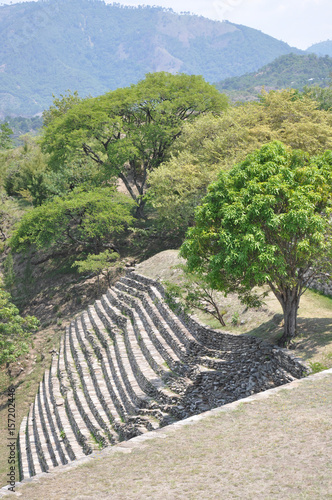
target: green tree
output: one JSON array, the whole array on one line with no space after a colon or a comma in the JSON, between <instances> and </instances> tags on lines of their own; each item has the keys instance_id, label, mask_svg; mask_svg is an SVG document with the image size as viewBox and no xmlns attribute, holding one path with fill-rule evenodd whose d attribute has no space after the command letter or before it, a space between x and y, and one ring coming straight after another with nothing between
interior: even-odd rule
<instances>
[{"instance_id":1,"label":"green tree","mask_svg":"<svg viewBox=\"0 0 332 500\"><path fill-rule=\"evenodd\" d=\"M208 185L216 178L215 169L211 169L205 168L205 165L199 163L193 164L189 155L183 154L180 159L173 158L168 162L163 164L157 169L153 171L149 177L149 181L151 185L146 197L147 201L151 204L158 214L158 226L168 232L174 231L178 234L184 234L188 226L192 224L194 217L194 210L206 192Z\"/></svg>"},{"instance_id":2,"label":"green tree","mask_svg":"<svg viewBox=\"0 0 332 500\"><path fill-rule=\"evenodd\" d=\"M295 149L301 149L311 154L317 154L332 148L332 113L317 109L317 103L307 96L293 90L286 90L279 92L262 93L261 102L232 107L220 116L206 115L200 117L193 123L184 124L182 135L174 142L171 159L163 163L161 167L150 173L148 177L149 187L149 201L158 212L161 222L167 227L171 226L174 219L181 230L185 229L193 218L194 209L205 194L209 183L216 179L220 170L228 170L236 163L244 160L246 156L265 144L274 140L279 140Z\"/></svg>"},{"instance_id":3,"label":"green tree","mask_svg":"<svg viewBox=\"0 0 332 500\"><path fill-rule=\"evenodd\" d=\"M93 272L93 273L97 274L97 281L98 295L100 295L100 280L99 275L101 274L106 277L108 285L111 286L111 279L121 267L121 264L118 264L119 254L113 251L106 250L98 254L90 254L83 260L79 260L75 261L72 267L76 267L79 273Z\"/></svg>"},{"instance_id":4,"label":"green tree","mask_svg":"<svg viewBox=\"0 0 332 500\"><path fill-rule=\"evenodd\" d=\"M13 144L12 143L11 136L13 133L12 129L9 126L7 122L3 122L5 123L0 124L0 149L9 149L11 148Z\"/></svg>"},{"instance_id":5,"label":"green tree","mask_svg":"<svg viewBox=\"0 0 332 500\"><path fill-rule=\"evenodd\" d=\"M47 198L50 194L46 179L47 163L47 156L42 153L40 147L34 138L28 135L22 136L24 145L14 149L7 156L5 160L6 172L4 179L4 187L8 195L13 196L21 196L29 201L35 206L41 205Z\"/></svg>"},{"instance_id":6,"label":"green tree","mask_svg":"<svg viewBox=\"0 0 332 500\"><path fill-rule=\"evenodd\" d=\"M201 273L189 272L185 265L180 265L179 267L182 271L180 284L176 284L169 282L165 282L166 290L166 296L169 303L176 311L177 307L185 312L197 309L205 313L210 315L218 321L222 326L226 326L224 315L228 312L220 304L220 294L205 280L205 276Z\"/></svg>"},{"instance_id":7,"label":"green tree","mask_svg":"<svg viewBox=\"0 0 332 500\"><path fill-rule=\"evenodd\" d=\"M43 139L43 150L50 154L50 167L57 172L83 153L99 166L106 179L121 180L130 195L137 205L137 217L143 216L145 203L144 195L146 190L147 174L161 164L167 157L170 147L181 132L183 122L190 121L209 111L219 112L227 107L227 99L201 77L182 74L174 75L162 72L146 75L145 79L130 87L118 89L97 98L86 99L68 109L64 114L54 117L45 129Z\"/></svg>"},{"instance_id":8,"label":"green tree","mask_svg":"<svg viewBox=\"0 0 332 500\"><path fill-rule=\"evenodd\" d=\"M74 105L78 104L82 100L79 96L77 90L73 93L69 90L67 90L66 94L61 94L57 98L53 93L53 104L48 109L43 111L43 125L47 126L54 120L59 117L61 117L69 111Z\"/></svg>"},{"instance_id":9,"label":"green tree","mask_svg":"<svg viewBox=\"0 0 332 500\"><path fill-rule=\"evenodd\" d=\"M13 250L18 252L27 250L32 244L38 249L60 249L72 253L85 251L91 249L96 255L102 250L108 248L116 251L116 244L114 240L127 226L133 219L131 212L133 208L133 203L126 195L118 193L113 188L104 187L89 191L85 191L81 189L77 189L65 197L56 197L51 201L46 203L27 212L22 218L10 239L9 243Z\"/></svg>"},{"instance_id":10,"label":"green tree","mask_svg":"<svg viewBox=\"0 0 332 500\"><path fill-rule=\"evenodd\" d=\"M331 269L332 255L331 215L332 199L332 151L327 151L319 156L311 158L303 152L289 150L278 141L266 145L235 166L228 174L221 173L218 180L210 186L209 191L196 213L196 226L190 229L181 250L182 256L186 258L189 270L203 274L212 287L224 291L237 290L242 300L258 298L253 291L254 287L268 284L282 306L284 317L284 332L280 342L284 346L295 337L297 332L297 312L301 296L312 278Z\"/></svg>"},{"instance_id":11,"label":"green tree","mask_svg":"<svg viewBox=\"0 0 332 500\"><path fill-rule=\"evenodd\" d=\"M16 360L21 355L29 351L30 339L31 335L38 327L39 322L35 317L27 316L24 318L20 316L19 311L11 301L10 294L4 290L2 283L0 281L0 366L4 364L8 364Z\"/></svg>"},{"instance_id":12,"label":"green tree","mask_svg":"<svg viewBox=\"0 0 332 500\"><path fill-rule=\"evenodd\" d=\"M319 109L329 111L331 111L332 107L332 83L330 83L329 87L323 88L318 86L306 87L304 89L304 94L310 97L318 103Z\"/></svg>"},{"instance_id":13,"label":"green tree","mask_svg":"<svg viewBox=\"0 0 332 500\"><path fill-rule=\"evenodd\" d=\"M83 155L77 157L58 171L51 170L48 166L48 155L42 151L38 139L32 137L28 134L21 136L23 145L2 153L2 157L0 162L4 188L10 196L21 196L31 202L34 206L38 206L54 196L59 195L64 195L71 191L76 187L80 186L93 187L100 185L101 177L94 162Z\"/></svg>"}]
</instances>

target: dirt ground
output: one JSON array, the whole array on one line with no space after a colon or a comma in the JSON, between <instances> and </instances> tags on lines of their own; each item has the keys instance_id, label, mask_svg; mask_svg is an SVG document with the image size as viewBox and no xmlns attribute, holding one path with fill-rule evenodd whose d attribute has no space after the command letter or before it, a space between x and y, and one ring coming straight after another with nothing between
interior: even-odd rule
<instances>
[{"instance_id":1,"label":"dirt ground","mask_svg":"<svg viewBox=\"0 0 332 500\"><path fill-rule=\"evenodd\" d=\"M313 500L332 499L332 372L328 371L292 384L292 391L283 388L268 397L240 404L227 410L225 408L214 415L174 430L165 429L164 439L147 440L129 453L99 453L87 463L68 471L57 471L17 489L17 494L26 500L46 499L65 500L111 499L116 500L167 500L230 499L263 500L272 499Z\"/></svg>"}]
</instances>

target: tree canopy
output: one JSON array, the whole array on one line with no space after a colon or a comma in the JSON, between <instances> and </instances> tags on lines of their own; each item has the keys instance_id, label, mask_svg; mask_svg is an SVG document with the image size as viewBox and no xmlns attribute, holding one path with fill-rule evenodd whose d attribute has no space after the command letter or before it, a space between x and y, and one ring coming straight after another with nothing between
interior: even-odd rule
<instances>
[{"instance_id":1,"label":"tree canopy","mask_svg":"<svg viewBox=\"0 0 332 500\"><path fill-rule=\"evenodd\" d=\"M115 245L114 238L122 232L133 219L131 214L133 207L133 202L126 196L117 192L113 189L108 187L103 187L88 191L77 189L65 197L56 197L50 201L25 213L14 232L10 240L10 246L15 251L23 251L34 245L37 249L58 248L70 248L74 251L80 251L90 249L97 255L102 249L109 248L114 249Z\"/></svg>"},{"instance_id":2,"label":"tree canopy","mask_svg":"<svg viewBox=\"0 0 332 500\"><path fill-rule=\"evenodd\" d=\"M49 166L56 172L71 162L84 154L98 165L107 180L121 180L132 198L137 204L137 215L142 216L145 203L144 197L148 172L152 171L166 159L172 144L181 133L183 122L191 121L200 115L211 111L218 113L227 108L227 98L199 76L161 72L146 75L145 79L136 84L126 88L121 88L97 98L85 99L71 106L58 116L53 113L53 117L48 123L44 131L42 146L44 151L50 154Z\"/></svg>"},{"instance_id":3,"label":"tree canopy","mask_svg":"<svg viewBox=\"0 0 332 500\"><path fill-rule=\"evenodd\" d=\"M196 225L188 231L187 238L181 249L182 256L186 258L189 270L201 273L210 285L221 291L237 291L244 301L258 298L253 291L254 287L267 284L280 302L284 315L284 333L280 343L287 344L296 334L296 319L300 298L312 278L332 268L332 239L331 220L332 198L332 152L328 151L318 156L311 157L306 153L288 149L281 143L276 141L265 145L238 164L228 173L222 172L217 181L210 186L208 193L196 211Z\"/></svg>"},{"instance_id":4,"label":"tree canopy","mask_svg":"<svg viewBox=\"0 0 332 500\"><path fill-rule=\"evenodd\" d=\"M0 149L8 149L12 147L12 143L11 136L13 133L12 129L9 126L7 122L3 122L5 123L0 124Z\"/></svg>"},{"instance_id":5,"label":"tree canopy","mask_svg":"<svg viewBox=\"0 0 332 500\"><path fill-rule=\"evenodd\" d=\"M265 144L274 140L279 140L295 149L301 149L311 154L318 154L327 149L332 149L332 113L317 109L318 104L308 96L302 94L295 90L290 89L279 92L262 93L261 102L230 107L222 116L205 115L200 117L193 123L186 123L180 137L175 141L171 151L173 156L158 169L148 175L149 189L149 199L153 207L157 209L160 219L165 226L174 226L174 220L179 228L186 228L192 221L195 207L206 192L208 184L216 179L220 170L228 170L236 163L244 160L246 156Z\"/></svg>"}]
</instances>

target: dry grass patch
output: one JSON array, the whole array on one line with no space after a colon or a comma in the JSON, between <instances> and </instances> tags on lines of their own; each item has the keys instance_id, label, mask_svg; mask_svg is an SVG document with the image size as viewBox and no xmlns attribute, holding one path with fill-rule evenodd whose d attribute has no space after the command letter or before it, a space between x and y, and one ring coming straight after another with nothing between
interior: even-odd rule
<instances>
[{"instance_id":1,"label":"dry grass patch","mask_svg":"<svg viewBox=\"0 0 332 500\"><path fill-rule=\"evenodd\" d=\"M116 453L109 456L103 452L88 464L67 472L58 473L18 489L24 499L48 498L51 492L53 500L68 499L114 499L118 500L165 499L214 499L218 498L263 500L270 499L332 499L332 461L330 452L332 444L332 374L318 380L305 380L292 390L282 390L269 398L240 405L236 410L225 411L194 424L169 431L166 439L155 439L133 450L131 454Z\"/></svg>"}]
</instances>

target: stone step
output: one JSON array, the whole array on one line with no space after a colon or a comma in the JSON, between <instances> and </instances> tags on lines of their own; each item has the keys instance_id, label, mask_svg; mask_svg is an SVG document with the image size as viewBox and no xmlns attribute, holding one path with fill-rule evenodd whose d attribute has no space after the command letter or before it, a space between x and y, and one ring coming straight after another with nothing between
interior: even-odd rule
<instances>
[{"instance_id":1,"label":"stone step","mask_svg":"<svg viewBox=\"0 0 332 500\"><path fill-rule=\"evenodd\" d=\"M138 297L142 303L147 314L155 329L164 340L165 344L171 348L185 364L187 360L187 356L186 343L179 339L162 315L160 313L156 305L156 301L152 300L149 294L148 286L138 282L131 278L124 277L119 281L128 287L130 293Z\"/></svg>"},{"instance_id":2,"label":"stone step","mask_svg":"<svg viewBox=\"0 0 332 500\"><path fill-rule=\"evenodd\" d=\"M123 374L123 369L116 354L115 347L116 343L115 338L121 335L117 327L110 319L104 310L100 301L96 301L94 305L88 308L89 316L92 324L96 330L97 335L106 337L110 335L111 336L112 344L107 351L109 364L112 375L112 379L114 383L113 387L116 392L128 415L136 415L140 406L146 406L148 397L139 389L137 393L135 391L129 383L128 376L124 379ZM108 331L104 328L106 323Z\"/></svg>"},{"instance_id":3,"label":"stone step","mask_svg":"<svg viewBox=\"0 0 332 500\"><path fill-rule=\"evenodd\" d=\"M82 408L82 404L74 392L70 382L67 370L67 359L65 345L66 347L66 331L61 340L60 345L58 363L58 375L60 386L60 392L63 398L67 415L73 430L78 441L86 452L87 455L95 449L95 444L91 436L91 432L88 425L82 416L81 411L84 415L84 411ZM61 434L64 434L64 430L61 430ZM92 427L92 425L89 421L90 427ZM78 407L79 404L80 410Z\"/></svg>"},{"instance_id":4,"label":"stone step","mask_svg":"<svg viewBox=\"0 0 332 500\"><path fill-rule=\"evenodd\" d=\"M35 475L40 473L44 471L42 467L43 457L39 457L39 454L40 448L36 439L34 428L34 404L32 403L29 410L27 426L27 438L29 453L28 452L29 469L30 475Z\"/></svg>"},{"instance_id":5,"label":"stone step","mask_svg":"<svg viewBox=\"0 0 332 500\"><path fill-rule=\"evenodd\" d=\"M294 376L303 374L305 368L290 355L266 344L258 339L238 337L204 328L189 317L176 315L164 301L164 291L159 283L134 273L130 273L72 322L62 337L58 356L53 355L50 370L46 371L28 415L22 422L19 435L20 465L22 479L70 462L104 446L142 434L148 431L249 395L294 380Z\"/></svg>"},{"instance_id":6,"label":"stone step","mask_svg":"<svg viewBox=\"0 0 332 500\"><path fill-rule=\"evenodd\" d=\"M153 401L139 386L132 370L126 349L124 345L123 336L116 324L111 320L100 301L96 301L93 307L89 307L88 311L92 324L98 333L104 344L109 346L108 353L108 358L116 387L123 403L127 408L129 403L131 411L127 414L126 422L134 422L136 418L140 413L140 408L149 406ZM150 430L158 427L157 423L152 419L146 418L139 418L139 422Z\"/></svg>"},{"instance_id":7,"label":"stone step","mask_svg":"<svg viewBox=\"0 0 332 500\"><path fill-rule=\"evenodd\" d=\"M44 427L43 427L45 435L47 435L47 439L51 446L54 454L52 461L58 463L55 465L67 464L70 459L64 446L59 439L57 425L49 393L49 371L46 371L43 380L40 384L39 391L39 398L40 410L43 414Z\"/></svg>"},{"instance_id":8,"label":"stone step","mask_svg":"<svg viewBox=\"0 0 332 500\"><path fill-rule=\"evenodd\" d=\"M114 329L114 324L109 315L109 310L113 308L109 303L107 313L104 307L105 302L105 298L103 295L103 302L96 301L95 305L95 309L101 320L105 321L109 326L110 332L114 332L113 342L114 340L114 351L122 378L127 390L133 401L135 401L138 407L146 407L152 398L144 389L147 384L144 384L146 381L144 376L140 367L132 365L133 357L132 353L128 349L125 340L127 332L126 331L128 327L129 327L132 334L132 326L128 320L121 333L118 329ZM143 357L141 353L140 359L143 363ZM153 376L157 375L153 371Z\"/></svg>"},{"instance_id":9,"label":"stone step","mask_svg":"<svg viewBox=\"0 0 332 500\"><path fill-rule=\"evenodd\" d=\"M72 355L75 361L77 373L78 373L84 394L92 413L112 444L118 443L118 437L114 432L111 423L114 419L104 399L100 388L99 383L104 383L103 374L101 367L93 350L85 344L86 340L81 318L77 318L70 328L70 343Z\"/></svg>"},{"instance_id":10,"label":"stone step","mask_svg":"<svg viewBox=\"0 0 332 500\"><path fill-rule=\"evenodd\" d=\"M46 372L44 377L45 395L49 393L50 409L50 414L54 419L56 423L55 430L61 449L65 449L68 460L73 460L84 457L86 455L92 452L92 450L86 442L86 439L75 422L71 423L67 414L65 400L60 391L60 383L57 375L59 363L57 357L53 355L51 366L49 372Z\"/></svg>"},{"instance_id":11,"label":"stone step","mask_svg":"<svg viewBox=\"0 0 332 500\"><path fill-rule=\"evenodd\" d=\"M119 290L118 295L120 299L127 303L129 307L134 308L139 317L140 321L139 331L137 335L141 335L144 342L147 345L153 359L159 360L159 364L166 363L170 368L178 373L185 372L186 365L180 361L186 356L186 351L183 345L177 340L172 342L173 338L172 333L168 331L167 326L157 311L161 321L156 320L156 314L154 314L153 304L147 293L135 290L126 284L123 279L114 286L114 290Z\"/></svg>"},{"instance_id":12,"label":"stone step","mask_svg":"<svg viewBox=\"0 0 332 500\"><path fill-rule=\"evenodd\" d=\"M124 372L131 375L135 384L139 386L142 391L163 404L167 404L171 405L177 403L179 398L177 394L167 388L158 374L151 368L140 347L131 321L127 320L126 326L123 330L124 336L119 335L115 338L117 339L116 345L123 361ZM118 315L122 315L122 311L115 306L120 304L116 294L112 289L109 289L105 297L103 295L103 304L108 302L108 311L112 309ZM168 374L171 371L167 370Z\"/></svg>"},{"instance_id":13,"label":"stone step","mask_svg":"<svg viewBox=\"0 0 332 500\"><path fill-rule=\"evenodd\" d=\"M25 416L22 420L20 425L19 436L19 452L18 454L19 458L20 476L20 480L30 477L29 465L28 456L28 449L29 445L26 440L27 434L27 417Z\"/></svg>"},{"instance_id":14,"label":"stone step","mask_svg":"<svg viewBox=\"0 0 332 500\"><path fill-rule=\"evenodd\" d=\"M74 337L72 332L75 327L71 325L66 330L64 337L64 351L63 351L67 375L69 384L66 388L70 390L66 394L67 397L71 391L77 407L92 439L96 443L100 446L104 447L108 441L107 436L98 419L97 415L91 409L89 403L90 397L88 391L85 392L81 384L81 380L78 373L74 357L72 351L71 352L70 339ZM92 389L92 384L88 386ZM84 375L88 377L88 373Z\"/></svg>"},{"instance_id":15,"label":"stone step","mask_svg":"<svg viewBox=\"0 0 332 500\"><path fill-rule=\"evenodd\" d=\"M85 335L85 339L94 351L101 364L104 379L99 381L100 388L113 419L113 423L117 426L127 418L128 414L125 406L123 402L111 369L112 363L112 357L110 351L113 348L111 339L105 330L93 306L89 306L88 311L82 314L82 324Z\"/></svg>"},{"instance_id":16,"label":"stone step","mask_svg":"<svg viewBox=\"0 0 332 500\"><path fill-rule=\"evenodd\" d=\"M129 333L132 331L135 337L134 344L135 351L142 351L148 363L153 371L157 373L161 377L167 378L172 375L169 369L168 369L164 359L154 345L149 336L139 314L138 315L139 304L127 291L124 286L114 287L108 290L108 298L111 302L111 307L120 314L124 314L130 318L130 322L133 327Z\"/></svg>"},{"instance_id":17,"label":"stone step","mask_svg":"<svg viewBox=\"0 0 332 500\"><path fill-rule=\"evenodd\" d=\"M250 351L256 350L255 341L249 338L245 343L241 337L234 335L227 335L211 330L211 336L219 334L220 338L218 350L215 348L207 347L205 342L200 339L200 335L193 336L191 331L206 329L197 324L194 320L188 317L185 322L179 319L175 313L171 310L165 301L163 288L159 283L134 273L128 273L127 277L120 278L120 282L131 288L131 293L141 297L147 310L157 326L162 331L166 330L163 334L169 343L176 350L177 343L183 348L185 344L187 348L186 354L193 352L195 356L204 355L202 356L221 359L230 361L239 356L242 350L247 356ZM187 356L180 352L179 356L184 363L188 362ZM144 280L144 283L136 280L135 278ZM181 336L181 330L185 337Z\"/></svg>"},{"instance_id":18,"label":"stone step","mask_svg":"<svg viewBox=\"0 0 332 500\"><path fill-rule=\"evenodd\" d=\"M157 284L154 280L144 277L136 273L130 272L132 273L128 273L127 278L131 280L131 285L133 288L136 286L135 282L146 285L146 291L149 295L154 305L155 305L165 322L173 332L180 342L185 346L187 351L191 351L198 342L189 330L170 308L166 303L164 298L162 286Z\"/></svg>"},{"instance_id":19,"label":"stone step","mask_svg":"<svg viewBox=\"0 0 332 500\"><path fill-rule=\"evenodd\" d=\"M113 391L109 391L108 384L110 384L110 377L111 373L108 364L107 352L97 337L94 331L87 312L84 312L79 320L80 327L77 331L81 349L84 354L93 382L96 394L104 411L107 416L109 422L116 426L120 425L123 420L124 412L122 404L117 401Z\"/></svg>"},{"instance_id":20,"label":"stone step","mask_svg":"<svg viewBox=\"0 0 332 500\"><path fill-rule=\"evenodd\" d=\"M45 417L42 405L41 406L40 387L39 389L35 398L34 407L34 430L36 435L38 435L39 445L41 449L43 458L44 456L43 470L46 471L58 465L52 445L49 437L48 430L45 424ZM40 386L43 385L40 382ZM39 456L41 455L39 452Z\"/></svg>"}]
</instances>

